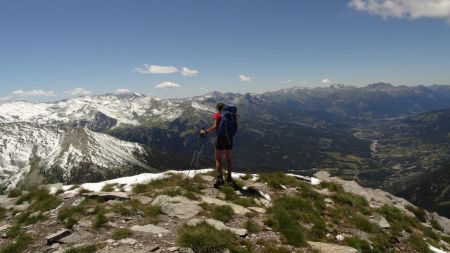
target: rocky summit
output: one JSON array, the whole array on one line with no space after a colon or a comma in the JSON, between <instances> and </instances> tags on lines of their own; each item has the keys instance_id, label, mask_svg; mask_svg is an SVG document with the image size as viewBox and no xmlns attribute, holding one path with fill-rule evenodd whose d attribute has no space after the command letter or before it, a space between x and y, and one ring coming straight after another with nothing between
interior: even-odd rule
<instances>
[{"instance_id":1,"label":"rocky summit","mask_svg":"<svg viewBox=\"0 0 450 253\"><path fill-rule=\"evenodd\" d=\"M80 253L99 252L103 253L196 252L202 253L243 252L311 252L334 253L381 252L447 252L450 248L450 220L433 213L429 213L400 198L386 192L362 187L355 182L332 177L325 171L321 171L310 177L279 173L243 174L235 173L233 182L219 189L213 188L213 170L171 172L150 175L146 174L91 184L75 185L47 185L26 189L12 189L5 195L0 195L0 253L33 252L64 253Z\"/></svg>"}]
</instances>

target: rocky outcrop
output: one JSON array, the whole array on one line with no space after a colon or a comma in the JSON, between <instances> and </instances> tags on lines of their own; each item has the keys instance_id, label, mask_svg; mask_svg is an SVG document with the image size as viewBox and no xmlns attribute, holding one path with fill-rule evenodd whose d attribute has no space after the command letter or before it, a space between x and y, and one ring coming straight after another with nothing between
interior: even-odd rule
<instances>
[{"instance_id":1,"label":"rocky outcrop","mask_svg":"<svg viewBox=\"0 0 450 253\"><path fill-rule=\"evenodd\" d=\"M229 227L224 224L223 222L216 220L212 219L200 218L196 218L191 220L186 224L193 226L203 223L206 223L218 230L227 230L239 236L246 236L248 232L247 231L246 229L242 229Z\"/></svg>"}]
</instances>

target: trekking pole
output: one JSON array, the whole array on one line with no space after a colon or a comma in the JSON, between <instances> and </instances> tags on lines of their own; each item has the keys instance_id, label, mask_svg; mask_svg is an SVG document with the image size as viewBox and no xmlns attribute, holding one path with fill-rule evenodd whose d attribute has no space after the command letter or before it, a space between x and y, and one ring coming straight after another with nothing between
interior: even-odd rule
<instances>
[{"instance_id":1,"label":"trekking pole","mask_svg":"<svg viewBox=\"0 0 450 253\"><path fill-rule=\"evenodd\" d=\"M200 135L197 141L196 148L195 146L194 154L191 160L191 162L188 173L188 178L189 178L191 171L193 167L195 168L194 173L195 174L198 167L200 155L201 154L203 149L204 139L206 139L206 136L204 136ZM202 128L202 130L205 130L205 128Z\"/></svg>"}]
</instances>

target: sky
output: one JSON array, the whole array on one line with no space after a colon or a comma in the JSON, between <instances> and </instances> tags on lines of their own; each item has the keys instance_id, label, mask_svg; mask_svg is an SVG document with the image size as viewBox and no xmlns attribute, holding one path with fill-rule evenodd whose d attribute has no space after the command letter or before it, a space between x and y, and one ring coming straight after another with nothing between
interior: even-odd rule
<instances>
[{"instance_id":1,"label":"sky","mask_svg":"<svg viewBox=\"0 0 450 253\"><path fill-rule=\"evenodd\" d=\"M210 0L52 0L6 1L0 0L0 102L16 100L49 101L82 95L132 91L163 98L199 95L210 91L259 93L294 86L306 87L327 86L335 83L359 86L381 81L397 85L450 84L450 0Z\"/></svg>"}]
</instances>

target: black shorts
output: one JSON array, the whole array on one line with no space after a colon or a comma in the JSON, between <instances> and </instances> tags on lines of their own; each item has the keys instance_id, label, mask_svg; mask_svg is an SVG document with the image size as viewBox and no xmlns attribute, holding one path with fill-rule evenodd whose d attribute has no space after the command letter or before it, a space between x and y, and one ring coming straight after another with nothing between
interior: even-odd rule
<instances>
[{"instance_id":1,"label":"black shorts","mask_svg":"<svg viewBox=\"0 0 450 253\"><path fill-rule=\"evenodd\" d=\"M233 146L233 139L232 137L228 138L227 136L217 136L216 145L216 149L219 150L231 150Z\"/></svg>"}]
</instances>

